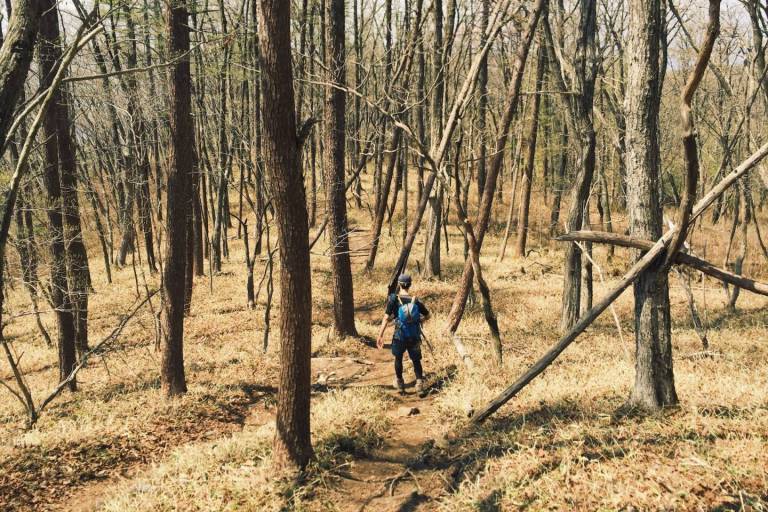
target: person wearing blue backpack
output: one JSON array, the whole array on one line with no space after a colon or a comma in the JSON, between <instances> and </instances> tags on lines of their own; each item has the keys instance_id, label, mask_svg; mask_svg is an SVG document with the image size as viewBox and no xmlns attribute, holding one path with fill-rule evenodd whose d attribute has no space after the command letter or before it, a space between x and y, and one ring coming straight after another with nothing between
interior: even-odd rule
<instances>
[{"instance_id":1,"label":"person wearing blue backpack","mask_svg":"<svg viewBox=\"0 0 768 512\"><path fill-rule=\"evenodd\" d=\"M398 291L388 296L385 314L377 340L377 346L380 350L384 344L384 334L389 322L394 320L395 326L391 347L391 351L395 358L395 371L396 377L394 386L400 393L404 393L405 387L403 376L403 357L406 351L413 364L416 377L416 389L419 394L424 393L424 378L421 360L421 351L420 346L422 334L421 323L429 319L430 313L424 304L409 292L412 284L411 276L403 274L398 277Z\"/></svg>"}]
</instances>

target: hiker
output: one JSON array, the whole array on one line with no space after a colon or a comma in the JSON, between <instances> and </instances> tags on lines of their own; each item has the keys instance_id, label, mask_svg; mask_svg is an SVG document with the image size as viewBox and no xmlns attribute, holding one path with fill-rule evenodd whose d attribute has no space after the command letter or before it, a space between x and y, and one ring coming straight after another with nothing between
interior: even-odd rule
<instances>
[{"instance_id":1,"label":"hiker","mask_svg":"<svg viewBox=\"0 0 768 512\"><path fill-rule=\"evenodd\" d=\"M403 376L403 357L406 350L413 365L416 377L416 388L418 393L422 393L424 389L424 379L422 366L420 345L422 336L421 323L429 318L430 314L425 305L414 296L408 294L412 284L411 276L403 274L398 277L398 291L388 296L385 315L382 321L377 343L379 349L383 348L383 339L385 331L390 321L394 320L395 326L391 347L391 351L395 358L395 372L396 376L394 386L400 393L404 393L405 387Z\"/></svg>"}]
</instances>

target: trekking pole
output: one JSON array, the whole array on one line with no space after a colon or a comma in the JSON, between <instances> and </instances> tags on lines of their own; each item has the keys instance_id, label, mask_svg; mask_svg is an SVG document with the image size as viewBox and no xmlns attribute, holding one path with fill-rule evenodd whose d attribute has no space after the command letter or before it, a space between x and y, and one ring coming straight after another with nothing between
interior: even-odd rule
<instances>
[{"instance_id":1,"label":"trekking pole","mask_svg":"<svg viewBox=\"0 0 768 512\"><path fill-rule=\"evenodd\" d=\"M423 329L421 331L421 335L428 347L432 356L434 357L434 350L432 345L428 338L426 336Z\"/></svg>"}]
</instances>

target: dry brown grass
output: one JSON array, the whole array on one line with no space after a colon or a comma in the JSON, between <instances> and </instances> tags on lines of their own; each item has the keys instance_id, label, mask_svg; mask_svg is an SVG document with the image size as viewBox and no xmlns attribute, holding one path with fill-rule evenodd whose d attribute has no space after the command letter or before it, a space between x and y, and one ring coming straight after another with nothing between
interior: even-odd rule
<instances>
[{"instance_id":1,"label":"dry brown grass","mask_svg":"<svg viewBox=\"0 0 768 512\"><path fill-rule=\"evenodd\" d=\"M32 430L23 430L24 411L5 391L0 406L0 481L2 509L47 508L99 480L117 481L121 471L138 464L143 471L105 490L106 510L275 510L287 505L306 510L345 510L343 503L325 501L323 489L336 484L325 478L350 457L361 457L388 432L387 395L372 388L316 395L312 430L320 458L302 485L291 487L270 478L269 467L271 426L251 419L267 417L272 406L277 365L274 338L266 355L261 350L263 303L254 311L245 310L245 268L240 241L230 240L231 258L210 294L207 277L196 284L191 317L187 320L185 353L190 393L179 400L165 400L159 392L153 316L145 310L130 324L112 352L80 373L80 393L61 395ZM481 429L460 439L442 458L460 469L458 480L426 504L426 509L460 510L555 509L660 509L765 508L768 497L768 401L768 385L765 300L743 292L736 313L725 313L723 290L711 279L694 283L696 297L710 330L713 357L697 357L702 348L692 328L679 282L672 278L675 372L681 407L656 417L618 416L634 379L631 296L628 292L616 303L624 342L607 312L551 367ZM444 280L418 282L418 293L436 314L427 332L437 354L425 351L427 372L458 365L460 371L435 395L435 405L421 423L433 438L462 424L468 407L477 408L510 382L556 340L562 281L560 248L545 237L548 208L535 200L529 258L495 261L502 225L493 225L482 260L500 322L506 360L500 369L493 365L487 331L478 306L470 307L460 330L479 368L475 375L466 374L442 331L463 263L461 236L452 225L450 254L444 257ZM364 276L361 257L354 260L358 328L362 336L375 337L382 312L386 282L399 246L401 227L395 223L392 237L385 233L375 272ZM90 249L97 293L92 297L91 324L94 341L110 331L137 296L132 268L116 271L114 285L106 286L96 246ZM55 351L42 345L30 316L15 318L4 331L13 341L34 396L40 397L53 386L57 376ZM330 274L322 243L313 255L314 353L365 355L369 349L351 340L329 340ZM726 224L695 231L693 244L715 262L722 260ZM595 282L596 298L626 265L628 254L619 250L613 261L606 261L604 248L594 250L608 283ZM766 265L755 244L744 271L756 277L766 276ZM29 310L27 295L17 286L8 296L12 315ZM62 479L62 487L53 492L35 484L52 476ZM367 212L354 210L352 225L368 226ZM367 243L367 232L352 236L356 249ZM415 260L424 257L421 242L414 249ZM8 381L10 373L3 361L0 376ZM52 315L45 314L45 323L53 329ZM497 208L501 220L507 205ZM151 287L158 279L145 276Z\"/></svg>"}]
</instances>

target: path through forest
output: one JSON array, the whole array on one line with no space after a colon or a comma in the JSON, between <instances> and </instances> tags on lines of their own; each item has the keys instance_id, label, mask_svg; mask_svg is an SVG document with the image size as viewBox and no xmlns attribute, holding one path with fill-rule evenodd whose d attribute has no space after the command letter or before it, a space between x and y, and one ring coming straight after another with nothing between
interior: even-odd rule
<instances>
[{"instance_id":1,"label":"path through forest","mask_svg":"<svg viewBox=\"0 0 768 512\"><path fill-rule=\"evenodd\" d=\"M394 372L392 355L387 344L383 350L372 349L366 353L368 359L332 358L325 360L313 360L313 374L336 372L332 377L339 379L343 386L370 386L383 387L393 398L387 412L392 426L381 446L374 449L367 455L357 456L344 468L337 472L340 478L331 489L331 493L339 498L333 502L341 511L409 511L416 510L436 497L445 489L447 481L442 473L426 460L434 443L430 435L429 412L434 406L434 399L451 371L429 369L430 357L426 362L426 389L422 398L415 390L415 379L410 365L406 362L405 369L406 393L401 395L393 389Z\"/></svg>"},{"instance_id":2,"label":"path through forest","mask_svg":"<svg viewBox=\"0 0 768 512\"><path fill-rule=\"evenodd\" d=\"M382 444L367 454L355 454L349 462L334 472L335 478L327 490L334 504L342 511L398 511L417 510L444 491L448 479L432 465L426 464L424 458L433 445L428 418L436 395L452 371L427 369L427 389L422 398L416 391L412 368L407 361L405 367L406 393L401 395L393 389L393 359L387 344L382 351L369 345L356 356L316 357L312 359L314 398L318 398L331 389L354 387L377 387L392 397L387 414L391 420L391 428ZM61 496L59 503L53 503L54 510L83 512L97 510L118 484L128 481L139 481L152 463L160 462L170 452L162 450L159 457L146 454L132 463L120 465L120 469L105 479L83 482L68 496ZM266 410L260 400L249 405L242 425L254 426L274 420L273 409ZM200 436L190 436L187 440L178 439L172 444L177 447L201 441ZM220 428L217 435L224 436L232 433L232 428ZM215 438L210 430L205 439Z\"/></svg>"}]
</instances>

